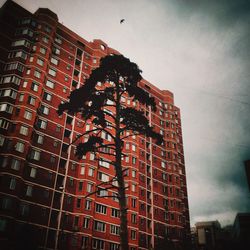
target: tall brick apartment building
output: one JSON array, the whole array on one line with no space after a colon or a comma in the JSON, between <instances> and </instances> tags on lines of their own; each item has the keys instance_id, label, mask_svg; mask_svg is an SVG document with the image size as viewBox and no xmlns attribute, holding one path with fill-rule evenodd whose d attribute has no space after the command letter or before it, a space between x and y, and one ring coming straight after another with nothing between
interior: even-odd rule
<instances>
[{"instance_id":1,"label":"tall brick apartment building","mask_svg":"<svg viewBox=\"0 0 250 250\"><path fill-rule=\"evenodd\" d=\"M71 91L82 85L93 69L97 67L102 56L118 52L110 48L101 39L88 42L58 22L57 15L48 9L40 8L33 14L11 1L7 1L0 10L0 159L0 249L11 249L22 245L26 249L32 249L37 246L42 249L99 249L112 250L119 249L119 207L114 192L103 190L85 199L88 193L93 191L98 183L112 179L115 170L104 161L97 162L91 153L79 161L74 155L75 145L69 146L70 142L85 130L90 129L94 126L90 123L83 127L84 121L79 117L75 117L65 114L59 117L56 112L58 105L67 99ZM130 249L151 249L167 242L173 242L178 245L185 243L189 235L189 214L181 128L180 111L174 104L173 94L167 90L163 91L144 80L139 85L156 98L157 112L153 112L125 97L122 104L136 107L144 111L150 122L164 137L166 144L158 147L150 138L138 136L127 139L123 152L128 156L123 159L124 167L128 168L126 175ZM103 135L104 140L110 140L109 136ZM102 198L103 195L114 196L109 198Z\"/></svg>"}]
</instances>

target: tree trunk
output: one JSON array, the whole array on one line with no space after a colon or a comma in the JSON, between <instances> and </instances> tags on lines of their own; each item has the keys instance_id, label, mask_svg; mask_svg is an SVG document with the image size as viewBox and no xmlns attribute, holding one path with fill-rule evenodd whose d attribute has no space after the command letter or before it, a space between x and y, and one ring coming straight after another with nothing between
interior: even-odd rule
<instances>
[{"instance_id":1,"label":"tree trunk","mask_svg":"<svg viewBox=\"0 0 250 250\"><path fill-rule=\"evenodd\" d=\"M121 162L121 147L115 147L117 148L116 153L116 171L118 182L119 205L120 207L120 234L121 246L121 250L129 250L128 239L127 217L127 208L125 190L125 186L122 169Z\"/></svg>"},{"instance_id":2,"label":"tree trunk","mask_svg":"<svg viewBox=\"0 0 250 250\"><path fill-rule=\"evenodd\" d=\"M122 168L122 142L120 136L120 94L118 90L118 85L116 95L117 99L116 108L116 138L115 142L116 152L115 166L118 185L119 204L120 208L120 234L121 250L129 250L128 239L127 215L127 208L125 190L125 185Z\"/></svg>"}]
</instances>

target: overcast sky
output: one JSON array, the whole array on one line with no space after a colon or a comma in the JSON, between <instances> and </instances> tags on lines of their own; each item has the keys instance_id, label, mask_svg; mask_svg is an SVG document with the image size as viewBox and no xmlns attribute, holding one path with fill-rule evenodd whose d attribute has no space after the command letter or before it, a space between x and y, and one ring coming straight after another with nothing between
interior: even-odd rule
<instances>
[{"instance_id":1,"label":"overcast sky","mask_svg":"<svg viewBox=\"0 0 250 250\"><path fill-rule=\"evenodd\" d=\"M110 0L14 0L33 13L39 7L46 7L57 13L60 22L87 40L101 39L139 65L143 72L143 77L161 89L171 90L175 96L175 104L181 109L188 188L190 211L192 224L198 221L218 219L222 225L232 223L237 212L250 211L250 194L247 186L243 162L250 158L250 37L250 1L244 0ZM123 24L118 23L122 18L126 19ZM4 1L0 0L1 6Z\"/></svg>"}]
</instances>

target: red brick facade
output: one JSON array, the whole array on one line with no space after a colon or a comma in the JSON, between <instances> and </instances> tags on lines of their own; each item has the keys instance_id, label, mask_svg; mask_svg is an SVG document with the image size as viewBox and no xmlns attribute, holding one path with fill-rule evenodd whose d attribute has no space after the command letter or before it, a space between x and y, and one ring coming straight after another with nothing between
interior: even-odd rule
<instances>
[{"instance_id":1,"label":"red brick facade","mask_svg":"<svg viewBox=\"0 0 250 250\"><path fill-rule=\"evenodd\" d=\"M66 101L71 91L81 86L94 68L98 67L100 58L106 55L118 52L110 48L102 40L86 41L58 22L57 15L47 9L39 9L32 14L11 1L7 1L0 11L0 145L0 245L7 249L20 241L20 232L25 232L24 228L28 226L30 244L35 244L44 249L68 249L118 249L119 241L119 218L118 203L115 198L101 198L104 192L84 198L97 184L114 176L114 167L95 160L92 154L88 154L85 159L79 161L74 155L75 145L68 146L76 136L82 133L84 122L80 116L74 117L64 114L60 117L56 114L57 107L62 101ZM125 143L124 152L127 156L123 160L124 167L129 169L126 173L129 232L129 244L131 249L149 249L157 246L165 237L178 244L185 243L189 235L189 216L180 113L179 109L174 105L173 94L168 91L163 91L144 80L139 85L156 98L157 112L153 112L128 98L124 98L124 105L136 107L144 111L150 122L163 135L166 142L164 146L157 146L151 139L139 136L128 139ZM93 125L89 123L84 129L91 129ZM108 191L108 195L112 196L114 192Z\"/></svg>"}]
</instances>

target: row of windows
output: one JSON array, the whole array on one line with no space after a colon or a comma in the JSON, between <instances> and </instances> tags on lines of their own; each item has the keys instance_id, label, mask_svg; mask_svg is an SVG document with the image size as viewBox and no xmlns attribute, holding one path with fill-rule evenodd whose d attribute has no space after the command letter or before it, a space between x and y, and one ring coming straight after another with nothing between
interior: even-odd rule
<instances>
[{"instance_id":1,"label":"row of windows","mask_svg":"<svg viewBox=\"0 0 250 250\"><path fill-rule=\"evenodd\" d=\"M21 82L21 78L17 77L19 76L12 75L8 75L10 76L6 76L2 77L0 83L2 84L9 83L13 83L17 85L20 85Z\"/></svg>"},{"instance_id":2,"label":"row of windows","mask_svg":"<svg viewBox=\"0 0 250 250\"><path fill-rule=\"evenodd\" d=\"M107 244L108 243L103 240L93 238L92 240L92 244L91 249L93 249L104 250L105 248L105 244ZM81 248L83 249L87 248L90 244L90 240L87 236L83 236L81 242ZM109 248L107 249L112 250L119 250L120 248L119 244L113 243L109 243ZM130 248L131 250L133 249L131 248Z\"/></svg>"},{"instance_id":3,"label":"row of windows","mask_svg":"<svg viewBox=\"0 0 250 250\"><path fill-rule=\"evenodd\" d=\"M6 64L5 69L6 70L18 70L19 72L23 72L25 68L23 64L15 62L13 63Z\"/></svg>"}]
</instances>

